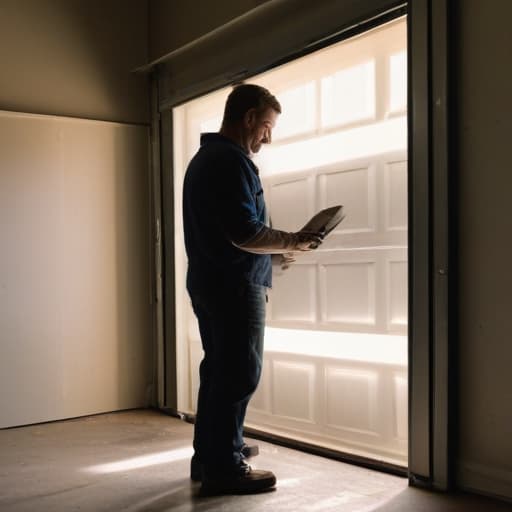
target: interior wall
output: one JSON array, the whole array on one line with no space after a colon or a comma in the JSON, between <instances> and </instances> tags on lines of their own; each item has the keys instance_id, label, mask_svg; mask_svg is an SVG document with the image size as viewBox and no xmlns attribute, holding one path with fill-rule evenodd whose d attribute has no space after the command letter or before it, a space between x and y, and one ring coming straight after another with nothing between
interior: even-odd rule
<instances>
[{"instance_id":1,"label":"interior wall","mask_svg":"<svg viewBox=\"0 0 512 512\"><path fill-rule=\"evenodd\" d=\"M0 229L2 244L0 276L0 320L2 341L0 351L0 427L34 423L148 405L152 357L150 307L147 173L147 127L58 117L0 113L0 147L2 171L0 175Z\"/></svg>"},{"instance_id":2,"label":"interior wall","mask_svg":"<svg viewBox=\"0 0 512 512\"><path fill-rule=\"evenodd\" d=\"M510 64L512 3L506 0L458 0L453 13L455 51L453 57L456 85L454 100L457 111L456 128L456 156L458 160L459 205L458 209L459 259L457 267L459 286L459 380L460 408L459 431L459 484L464 487L512 498L512 405L509 397L512 386L511 364L512 360L512 274L510 267L512 260L512 216L510 212L510 193L512 186L510 147L510 119L512 115L512 70Z\"/></svg>"},{"instance_id":3,"label":"interior wall","mask_svg":"<svg viewBox=\"0 0 512 512\"><path fill-rule=\"evenodd\" d=\"M148 158L149 116L147 77L132 75L131 70L147 60L147 0L1 0L0 5L0 165L0 331L0 427L25 424L148 405L152 381L152 332L150 287Z\"/></svg>"},{"instance_id":4,"label":"interior wall","mask_svg":"<svg viewBox=\"0 0 512 512\"><path fill-rule=\"evenodd\" d=\"M6 110L68 116L126 122L149 122L149 106L146 77L130 72L148 61L148 0L1 0L0 5L0 61L2 65L0 76L0 108Z\"/></svg>"}]
</instances>

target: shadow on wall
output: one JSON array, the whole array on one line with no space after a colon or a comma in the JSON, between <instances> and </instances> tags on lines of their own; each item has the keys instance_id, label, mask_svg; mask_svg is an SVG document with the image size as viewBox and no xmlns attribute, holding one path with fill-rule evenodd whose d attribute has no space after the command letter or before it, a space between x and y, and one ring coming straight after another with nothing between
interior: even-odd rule
<instances>
[{"instance_id":1,"label":"shadow on wall","mask_svg":"<svg viewBox=\"0 0 512 512\"><path fill-rule=\"evenodd\" d=\"M0 108L8 110L89 118L115 121L145 123L149 122L149 110L147 76L133 74L132 70L147 61L148 31L147 21L148 13L148 1L130 2L115 0L104 2L97 0L25 0L21 2L14 0L2 0L0 7L0 52L3 70L0 80Z\"/></svg>"},{"instance_id":2,"label":"shadow on wall","mask_svg":"<svg viewBox=\"0 0 512 512\"><path fill-rule=\"evenodd\" d=\"M117 382L119 402L122 408L130 408L135 403L149 407L154 401L154 371L155 349L153 342L151 296L151 282L150 245L151 241L149 216L148 170L143 164L147 159L147 139L141 137L141 127L123 127L123 134L120 126L114 135L115 197L115 237L117 301L117 355L119 372ZM136 375L139 385L132 385ZM131 148L131 154L127 154L127 148Z\"/></svg>"}]
</instances>

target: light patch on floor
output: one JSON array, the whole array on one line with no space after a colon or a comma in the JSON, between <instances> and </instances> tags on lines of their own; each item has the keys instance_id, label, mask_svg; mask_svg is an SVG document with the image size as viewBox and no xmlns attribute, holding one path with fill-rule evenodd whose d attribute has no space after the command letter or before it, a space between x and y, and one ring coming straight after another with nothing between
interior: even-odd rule
<instances>
[{"instance_id":1,"label":"light patch on floor","mask_svg":"<svg viewBox=\"0 0 512 512\"><path fill-rule=\"evenodd\" d=\"M193 426L182 421L150 410L116 413L0 431L0 510L8 512L201 512L205 511L238 512L409 512L413 510L463 512L499 512L511 510L481 499L453 498L410 488L406 479L311 455L259 441L260 455L250 461L254 467L273 470L278 478L276 491L254 495L200 498L196 495L200 486L189 479Z\"/></svg>"},{"instance_id":2,"label":"light patch on floor","mask_svg":"<svg viewBox=\"0 0 512 512\"><path fill-rule=\"evenodd\" d=\"M152 410L142 410L94 416L80 419L0 431L2 462L0 469L0 510L12 512L54 512L79 510L83 512L143 512L231 511L356 512L366 510L408 487L405 479L330 460L259 441L260 455L250 461L253 467L275 471L278 483L274 492L255 495L197 498L198 484L192 483L189 477L193 429L192 425Z\"/></svg>"},{"instance_id":3,"label":"light patch on floor","mask_svg":"<svg viewBox=\"0 0 512 512\"><path fill-rule=\"evenodd\" d=\"M184 448L176 449L153 454L126 459L115 462L92 466L84 469L84 471L94 473L108 473L138 469L154 466L160 464L164 464L184 459L190 459L193 453L192 447L186 447Z\"/></svg>"}]
</instances>

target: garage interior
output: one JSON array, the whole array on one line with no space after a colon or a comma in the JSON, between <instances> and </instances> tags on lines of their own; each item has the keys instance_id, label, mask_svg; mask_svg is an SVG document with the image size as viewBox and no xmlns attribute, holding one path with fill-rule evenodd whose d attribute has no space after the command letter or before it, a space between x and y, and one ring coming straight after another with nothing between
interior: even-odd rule
<instances>
[{"instance_id":1,"label":"garage interior","mask_svg":"<svg viewBox=\"0 0 512 512\"><path fill-rule=\"evenodd\" d=\"M187 472L192 425L161 412L179 390L162 389L162 373L173 358L159 359L159 291L154 274L159 261L154 249L162 228L155 222L152 166L156 152L154 79L159 60L171 55L186 56L191 44L211 35L220 36L263 10L292 5L297 20L311 19L307 2L223 1L214 3L156 0L110 1L56 0L2 0L0 7L0 38L3 68L0 78L0 237L3 245L0 261L0 509L5 510L248 510L510 510L512 495L512 408L507 397L510 387L511 275L503 270L512 258L511 217L507 209L510 184L507 126L511 111L512 73L506 63L512 41L508 23L512 8L505 0L448 2L447 29L449 36L449 169L456 187L450 207L451 230L457 241L450 260L455 308L450 308L451 384L453 403L449 459L451 478L447 489L354 465L319 457L260 440L261 454L253 465L274 469L282 483L273 494L196 500ZM266 34L263 26L260 34L248 34L246 44L265 46ZM185 61L178 62L185 78L199 64ZM193 89L171 92L182 101L198 93ZM330 5L316 1L318 13ZM356 3L346 1L348 13ZM238 77L224 77L226 84Z\"/></svg>"}]
</instances>

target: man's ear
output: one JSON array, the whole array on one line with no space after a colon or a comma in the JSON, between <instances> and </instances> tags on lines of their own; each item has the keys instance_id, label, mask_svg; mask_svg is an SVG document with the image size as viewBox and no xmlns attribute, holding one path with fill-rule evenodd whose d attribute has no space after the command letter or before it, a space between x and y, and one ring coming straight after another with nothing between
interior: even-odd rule
<instances>
[{"instance_id":1,"label":"man's ear","mask_svg":"<svg viewBox=\"0 0 512 512\"><path fill-rule=\"evenodd\" d=\"M244 125L248 128L252 128L254 125L256 121L257 117L257 113L255 108L250 108L244 115Z\"/></svg>"}]
</instances>

